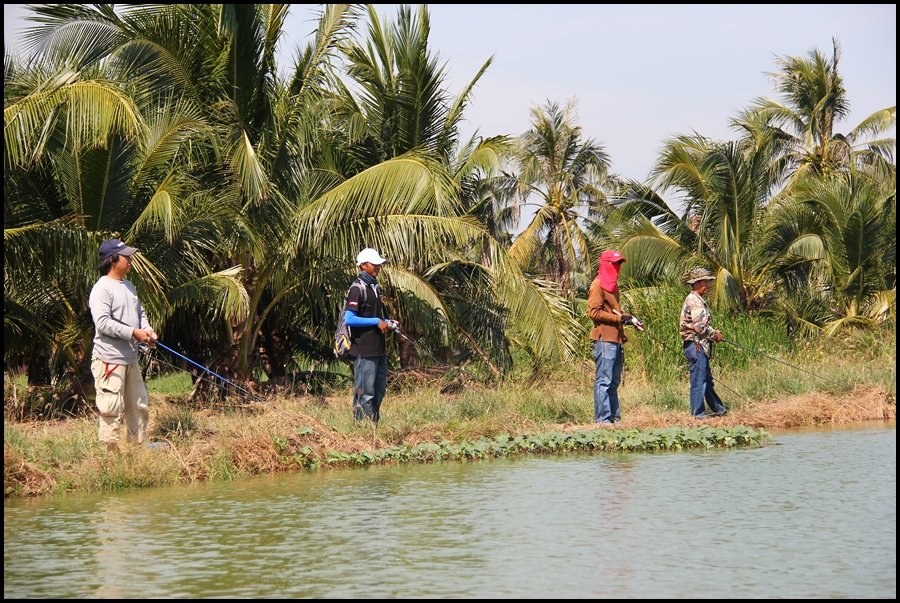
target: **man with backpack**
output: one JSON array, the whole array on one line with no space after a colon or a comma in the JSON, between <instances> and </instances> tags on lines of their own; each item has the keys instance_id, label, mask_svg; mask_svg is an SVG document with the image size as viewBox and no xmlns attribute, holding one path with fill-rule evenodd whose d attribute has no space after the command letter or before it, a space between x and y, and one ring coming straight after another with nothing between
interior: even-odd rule
<instances>
[{"instance_id":1,"label":"man with backpack","mask_svg":"<svg viewBox=\"0 0 900 603\"><path fill-rule=\"evenodd\" d=\"M399 323L386 318L376 278L386 260L374 248L365 248L358 254L356 261L360 271L346 295L343 318L350 331L350 356L355 358L353 374L354 382L353 410L355 419L360 420L366 417L377 424L380 417L380 407L386 391L387 379L387 359L385 335L389 330L399 330Z\"/></svg>"}]
</instances>

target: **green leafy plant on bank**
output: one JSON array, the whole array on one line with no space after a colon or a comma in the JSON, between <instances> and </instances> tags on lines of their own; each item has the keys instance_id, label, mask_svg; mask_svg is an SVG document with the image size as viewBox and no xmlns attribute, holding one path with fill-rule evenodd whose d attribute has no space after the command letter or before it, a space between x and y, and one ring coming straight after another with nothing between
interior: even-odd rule
<instances>
[{"instance_id":1,"label":"green leafy plant on bank","mask_svg":"<svg viewBox=\"0 0 900 603\"><path fill-rule=\"evenodd\" d=\"M491 438L481 438L454 444L446 440L439 443L425 442L412 445L393 446L370 451L353 452L330 450L321 458L316 458L314 451L308 447L292 450L286 441L279 442L279 450L282 455L290 456L302 466L325 464L330 466L388 464L392 463L473 460L511 456L521 454L546 454L580 452L647 452L692 449L730 448L741 446L763 446L770 436L765 430L743 426L729 427L700 426L695 428L608 430L598 429L585 431L555 432L519 435L501 434Z\"/></svg>"}]
</instances>

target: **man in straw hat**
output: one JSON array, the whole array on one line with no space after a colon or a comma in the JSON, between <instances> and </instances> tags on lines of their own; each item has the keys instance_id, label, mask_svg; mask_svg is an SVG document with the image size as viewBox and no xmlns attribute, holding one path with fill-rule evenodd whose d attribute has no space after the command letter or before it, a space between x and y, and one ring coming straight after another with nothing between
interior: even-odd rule
<instances>
[{"instance_id":1,"label":"man in straw hat","mask_svg":"<svg viewBox=\"0 0 900 603\"><path fill-rule=\"evenodd\" d=\"M690 364L690 402L691 414L696 418L702 419L711 416L724 416L728 411L716 392L709 362L712 350L712 343L723 341L722 333L711 326L711 313L704 298L715 278L707 269L698 267L689 272L685 280L692 288L683 305L680 318L680 333L683 341L684 353ZM712 411L706 415L704 401Z\"/></svg>"}]
</instances>

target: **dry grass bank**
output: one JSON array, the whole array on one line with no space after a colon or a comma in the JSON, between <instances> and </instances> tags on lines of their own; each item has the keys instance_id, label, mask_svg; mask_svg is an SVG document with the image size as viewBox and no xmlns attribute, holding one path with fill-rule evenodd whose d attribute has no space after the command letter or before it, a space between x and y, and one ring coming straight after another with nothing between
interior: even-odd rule
<instances>
[{"instance_id":1,"label":"dry grass bank","mask_svg":"<svg viewBox=\"0 0 900 603\"><path fill-rule=\"evenodd\" d=\"M741 425L774 430L829 424L833 425L855 423L865 421L896 420L896 402L893 394L878 386L857 386L848 394L835 394L824 392L814 392L752 402L732 411L726 416L702 420L687 416L684 411L666 410L651 406L638 406L627 410L620 422L614 425L613 429L642 429L691 425L735 426ZM591 424L560 426L566 429L580 429L591 428Z\"/></svg>"},{"instance_id":2,"label":"dry grass bank","mask_svg":"<svg viewBox=\"0 0 900 603\"><path fill-rule=\"evenodd\" d=\"M359 454L399 445L412 446L424 443L463 442L495 435L592 429L590 400L583 391L575 392L554 382L525 392L477 390L463 395L445 395L436 390L406 392L385 400L385 418L376 430L370 423L351 420L348 396L283 398L230 411L192 410L157 397L153 400L151 434L170 445L164 449L129 448L119 455L109 455L96 441L96 423L94 417L63 421L41 421L4 426L4 485L6 495L37 495L77 490L102 490L226 479L332 465L332 453ZM816 392L759 400L732 407L728 416L701 421L690 417L683 408L667 409L655 403L634 402L649 395L639 386L633 387L623 407L623 420L611 429L619 430L708 425L714 427L752 426L770 430L824 424L896 419L895 394L877 386L859 386L840 394Z\"/></svg>"}]
</instances>

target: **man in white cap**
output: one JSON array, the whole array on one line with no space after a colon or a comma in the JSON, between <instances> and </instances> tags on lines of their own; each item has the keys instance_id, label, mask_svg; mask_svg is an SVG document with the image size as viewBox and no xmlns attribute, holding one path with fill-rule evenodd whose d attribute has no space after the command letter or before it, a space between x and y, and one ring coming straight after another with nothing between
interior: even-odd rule
<instances>
[{"instance_id":1,"label":"man in white cap","mask_svg":"<svg viewBox=\"0 0 900 603\"><path fill-rule=\"evenodd\" d=\"M715 278L708 270L698 267L691 270L684 280L693 288L686 298L681 313L679 326L684 348L684 353L689 362L690 372L690 400L691 414L696 418L704 419L710 416L723 416L727 414L727 409L716 392L709 362L712 350L712 343L722 341L723 337L721 331L714 329L711 324L712 316L704 298ZM708 416L705 411L704 401L712 411Z\"/></svg>"},{"instance_id":2,"label":"man in white cap","mask_svg":"<svg viewBox=\"0 0 900 603\"><path fill-rule=\"evenodd\" d=\"M386 391L387 379L387 359L385 335L389 330L399 330L399 323L385 318L385 313L376 279L383 264L388 261L372 248L365 248L357 255L356 262L360 272L348 291L344 308L346 325L350 327L351 355L355 357L353 370L354 380L353 413L357 420L367 418L377 424L380 417L380 407Z\"/></svg>"},{"instance_id":3,"label":"man in white cap","mask_svg":"<svg viewBox=\"0 0 900 603\"><path fill-rule=\"evenodd\" d=\"M95 326L95 333L91 367L96 389L96 404L100 413L98 435L100 441L106 443L108 452L118 451L119 431L123 417L127 428L127 442L143 443L146 436L149 413L149 399L138 361L139 354L138 343L153 343L157 338L145 314L132 283L125 278L132 266L132 257L139 249L125 245L119 238L103 241L99 249L101 277L92 288L89 299L89 305Z\"/></svg>"}]
</instances>

